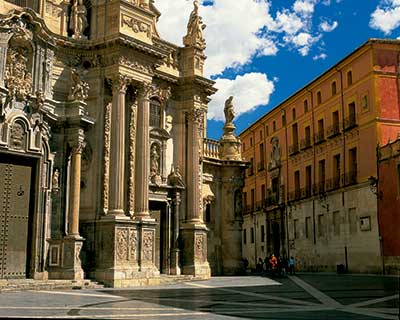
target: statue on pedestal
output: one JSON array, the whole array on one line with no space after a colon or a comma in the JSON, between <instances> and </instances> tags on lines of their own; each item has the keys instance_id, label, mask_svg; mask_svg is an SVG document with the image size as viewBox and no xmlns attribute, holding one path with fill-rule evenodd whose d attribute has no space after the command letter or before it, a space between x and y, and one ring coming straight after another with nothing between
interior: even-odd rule
<instances>
[{"instance_id":1,"label":"statue on pedestal","mask_svg":"<svg viewBox=\"0 0 400 320\"><path fill-rule=\"evenodd\" d=\"M72 38L77 39L81 39L86 37L83 34L88 25L87 18L87 10L84 4L83 5L83 0L74 0L74 2L71 8L70 21L70 29L71 29L73 33Z\"/></svg>"},{"instance_id":2,"label":"statue on pedestal","mask_svg":"<svg viewBox=\"0 0 400 320\"><path fill-rule=\"evenodd\" d=\"M183 40L185 46L195 46L199 47L204 50L205 46L205 39L203 33L203 31L206 27L201 18L198 11L199 5L198 0L193 1L194 9L191 14L189 20L187 27L187 34Z\"/></svg>"}]
</instances>

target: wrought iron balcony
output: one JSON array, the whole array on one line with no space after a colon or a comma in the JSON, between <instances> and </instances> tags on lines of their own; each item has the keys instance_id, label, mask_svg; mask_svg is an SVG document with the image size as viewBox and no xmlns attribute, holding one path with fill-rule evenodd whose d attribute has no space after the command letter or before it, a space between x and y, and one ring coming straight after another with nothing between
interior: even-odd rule
<instances>
[{"instance_id":1,"label":"wrought iron balcony","mask_svg":"<svg viewBox=\"0 0 400 320\"><path fill-rule=\"evenodd\" d=\"M353 115L346 118L345 117L344 124L344 129L346 130L350 130L358 126L357 125L356 117L357 116Z\"/></svg>"},{"instance_id":2,"label":"wrought iron balcony","mask_svg":"<svg viewBox=\"0 0 400 320\"><path fill-rule=\"evenodd\" d=\"M302 139L300 145L301 150L305 150L306 149L311 148L312 145L311 138L304 138L306 139Z\"/></svg>"},{"instance_id":3,"label":"wrought iron balcony","mask_svg":"<svg viewBox=\"0 0 400 320\"><path fill-rule=\"evenodd\" d=\"M315 134L314 138L315 144L319 144L325 141L325 135L323 131L320 132L316 133L318 134Z\"/></svg>"},{"instance_id":4,"label":"wrought iron balcony","mask_svg":"<svg viewBox=\"0 0 400 320\"><path fill-rule=\"evenodd\" d=\"M332 138L338 135L340 135L341 131L340 133L340 125L339 123L335 123L335 124L329 127L328 126L327 132L327 136L328 138Z\"/></svg>"},{"instance_id":5,"label":"wrought iron balcony","mask_svg":"<svg viewBox=\"0 0 400 320\"><path fill-rule=\"evenodd\" d=\"M342 176L338 175L336 175L331 179L327 180L326 187L327 191L337 190L337 189L341 188L343 179Z\"/></svg>"},{"instance_id":6,"label":"wrought iron balcony","mask_svg":"<svg viewBox=\"0 0 400 320\"><path fill-rule=\"evenodd\" d=\"M346 186L357 184L357 170L351 170L345 174L344 181Z\"/></svg>"},{"instance_id":7,"label":"wrought iron balcony","mask_svg":"<svg viewBox=\"0 0 400 320\"><path fill-rule=\"evenodd\" d=\"M314 194L324 194L326 191L326 182L324 181L313 185L313 188Z\"/></svg>"},{"instance_id":8,"label":"wrought iron balcony","mask_svg":"<svg viewBox=\"0 0 400 320\"><path fill-rule=\"evenodd\" d=\"M264 170L265 168L265 166L264 161L260 161L262 162L258 162L257 166L257 170L260 171Z\"/></svg>"},{"instance_id":9,"label":"wrought iron balcony","mask_svg":"<svg viewBox=\"0 0 400 320\"><path fill-rule=\"evenodd\" d=\"M290 146L289 147L289 153L290 155L294 155L298 153L299 151L299 145L300 144L296 143Z\"/></svg>"}]
</instances>

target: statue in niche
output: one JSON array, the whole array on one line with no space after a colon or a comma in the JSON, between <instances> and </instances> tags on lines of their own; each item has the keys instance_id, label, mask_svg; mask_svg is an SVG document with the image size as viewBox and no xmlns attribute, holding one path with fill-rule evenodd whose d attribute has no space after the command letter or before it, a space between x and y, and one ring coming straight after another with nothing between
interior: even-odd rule
<instances>
[{"instance_id":1,"label":"statue in niche","mask_svg":"<svg viewBox=\"0 0 400 320\"><path fill-rule=\"evenodd\" d=\"M72 83L71 92L69 96L69 100L72 101L80 101L84 102L88 97L89 91L89 87L88 83L81 79L81 78L76 69L72 68L71 71L71 79Z\"/></svg>"},{"instance_id":2,"label":"statue in niche","mask_svg":"<svg viewBox=\"0 0 400 320\"><path fill-rule=\"evenodd\" d=\"M15 149L22 149L24 145L24 141L25 131L24 127L20 123L16 122L12 125L10 137L11 147Z\"/></svg>"},{"instance_id":3,"label":"statue in niche","mask_svg":"<svg viewBox=\"0 0 400 320\"><path fill-rule=\"evenodd\" d=\"M160 159L160 151L158 146L155 142L151 147L150 158L150 175L152 178L152 182L158 184L159 179L157 178L160 177L160 163L159 165Z\"/></svg>"},{"instance_id":4,"label":"statue in niche","mask_svg":"<svg viewBox=\"0 0 400 320\"><path fill-rule=\"evenodd\" d=\"M205 48L205 40L203 35L203 31L206 27L206 26L203 22L201 17L199 15L198 11L199 5L198 0L196 0L192 3L194 4L194 9L191 14L189 20L187 27L187 34L184 38L184 44L187 46L197 46L201 48Z\"/></svg>"},{"instance_id":5,"label":"statue in niche","mask_svg":"<svg viewBox=\"0 0 400 320\"><path fill-rule=\"evenodd\" d=\"M52 182L52 191L54 192L58 192L59 190L59 175L60 173L58 168L56 168L53 173Z\"/></svg>"},{"instance_id":6,"label":"statue in niche","mask_svg":"<svg viewBox=\"0 0 400 320\"><path fill-rule=\"evenodd\" d=\"M280 167L281 163L281 151L278 137L274 136L275 137L272 137L270 142L271 144L272 149L270 155L270 160L269 167L270 169L274 169Z\"/></svg>"},{"instance_id":7,"label":"statue in niche","mask_svg":"<svg viewBox=\"0 0 400 320\"><path fill-rule=\"evenodd\" d=\"M233 100L233 96L231 96L226 100L225 104L224 111L226 122L225 121L225 126L234 124L233 123L233 120L235 116L234 111Z\"/></svg>"},{"instance_id":8,"label":"statue in niche","mask_svg":"<svg viewBox=\"0 0 400 320\"><path fill-rule=\"evenodd\" d=\"M83 5L83 0L74 0L74 2L71 8L70 21L70 29L71 29L73 33L72 38L75 39L81 39L86 38L83 34L88 25L87 18L87 10L84 4Z\"/></svg>"}]
</instances>

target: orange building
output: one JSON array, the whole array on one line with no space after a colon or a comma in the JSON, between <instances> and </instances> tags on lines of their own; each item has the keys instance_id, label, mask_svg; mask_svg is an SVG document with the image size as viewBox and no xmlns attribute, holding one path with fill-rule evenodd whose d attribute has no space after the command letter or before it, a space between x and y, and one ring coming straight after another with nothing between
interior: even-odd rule
<instances>
[{"instance_id":1,"label":"orange building","mask_svg":"<svg viewBox=\"0 0 400 320\"><path fill-rule=\"evenodd\" d=\"M298 270L333 271L340 265L347 270L357 272L381 272L383 263L377 212L377 196L372 190L371 177L377 178L376 146L396 138L400 130L399 81L400 41L371 39L331 68L262 117L240 135L243 145L243 157L252 164L247 171L244 190L243 257L249 260L250 266L254 266L256 260L271 254L295 257Z\"/></svg>"}]
</instances>

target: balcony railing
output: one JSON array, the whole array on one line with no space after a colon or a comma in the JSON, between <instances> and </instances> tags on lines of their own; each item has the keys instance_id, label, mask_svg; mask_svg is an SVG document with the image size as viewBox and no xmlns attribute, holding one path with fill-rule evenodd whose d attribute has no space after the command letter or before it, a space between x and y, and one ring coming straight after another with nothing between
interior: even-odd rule
<instances>
[{"instance_id":1,"label":"balcony railing","mask_svg":"<svg viewBox=\"0 0 400 320\"><path fill-rule=\"evenodd\" d=\"M333 125L329 127L328 126L327 132L327 136L328 138L332 138L338 135L340 135L340 125L341 124L337 123Z\"/></svg>"},{"instance_id":2,"label":"balcony railing","mask_svg":"<svg viewBox=\"0 0 400 320\"><path fill-rule=\"evenodd\" d=\"M356 115L355 117L355 115L347 117L344 121L344 129L346 130L350 130L356 127L357 127Z\"/></svg>"},{"instance_id":3,"label":"balcony railing","mask_svg":"<svg viewBox=\"0 0 400 320\"><path fill-rule=\"evenodd\" d=\"M344 181L346 186L357 184L357 170L351 170L345 174Z\"/></svg>"},{"instance_id":4,"label":"balcony railing","mask_svg":"<svg viewBox=\"0 0 400 320\"><path fill-rule=\"evenodd\" d=\"M219 155L219 151L220 145L218 141L210 139L205 138L203 141L203 156L206 158L215 159L219 160L220 159Z\"/></svg>"},{"instance_id":5,"label":"balcony railing","mask_svg":"<svg viewBox=\"0 0 400 320\"><path fill-rule=\"evenodd\" d=\"M294 155L298 153L299 151L299 145L300 144L296 143L290 146L289 147L289 153L290 155Z\"/></svg>"},{"instance_id":6,"label":"balcony railing","mask_svg":"<svg viewBox=\"0 0 400 320\"><path fill-rule=\"evenodd\" d=\"M324 194L326 191L326 182L324 181L313 185L313 188L314 194Z\"/></svg>"},{"instance_id":7,"label":"balcony railing","mask_svg":"<svg viewBox=\"0 0 400 320\"><path fill-rule=\"evenodd\" d=\"M314 138L315 144L317 144L321 143L325 141L325 135L323 131L322 132L318 132L317 135L316 133Z\"/></svg>"},{"instance_id":8,"label":"balcony railing","mask_svg":"<svg viewBox=\"0 0 400 320\"><path fill-rule=\"evenodd\" d=\"M304 138L306 139L302 139L300 145L301 150L305 150L306 149L311 148L312 145L311 138Z\"/></svg>"},{"instance_id":9,"label":"balcony railing","mask_svg":"<svg viewBox=\"0 0 400 320\"><path fill-rule=\"evenodd\" d=\"M343 177L339 175L337 175L331 179L327 180L326 187L327 191L337 190L337 189L341 188L342 185Z\"/></svg>"},{"instance_id":10,"label":"balcony railing","mask_svg":"<svg viewBox=\"0 0 400 320\"><path fill-rule=\"evenodd\" d=\"M293 201L300 200L302 198L301 194L301 190L299 189L297 189L289 193L289 201Z\"/></svg>"},{"instance_id":11,"label":"balcony railing","mask_svg":"<svg viewBox=\"0 0 400 320\"><path fill-rule=\"evenodd\" d=\"M257 167L258 171L261 171L265 169L265 166L264 161L260 161L262 162L258 162Z\"/></svg>"}]
</instances>

